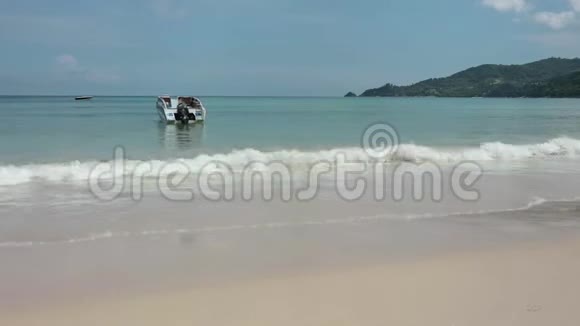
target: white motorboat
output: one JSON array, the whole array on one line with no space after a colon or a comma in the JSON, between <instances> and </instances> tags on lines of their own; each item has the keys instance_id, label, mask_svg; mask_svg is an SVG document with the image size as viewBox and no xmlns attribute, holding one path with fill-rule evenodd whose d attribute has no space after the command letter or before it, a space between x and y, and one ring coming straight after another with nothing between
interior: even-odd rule
<instances>
[{"instance_id":1,"label":"white motorboat","mask_svg":"<svg viewBox=\"0 0 580 326\"><path fill-rule=\"evenodd\" d=\"M169 123L175 123L177 122L186 124L205 121L206 117L206 110L202 103L198 98L190 96L173 97L167 96L158 96L156 106L159 115L162 121Z\"/></svg>"}]
</instances>

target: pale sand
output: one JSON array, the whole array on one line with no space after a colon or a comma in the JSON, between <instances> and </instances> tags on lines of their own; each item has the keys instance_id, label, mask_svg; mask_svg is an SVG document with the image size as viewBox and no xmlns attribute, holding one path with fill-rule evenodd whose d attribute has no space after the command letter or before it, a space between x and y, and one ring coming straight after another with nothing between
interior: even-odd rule
<instances>
[{"instance_id":1,"label":"pale sand","mask_svg":"<svg viewBox=\"0 0 580 326\"><path fill-rule=\"evenodd\" d=\"M534 325L580 325L580 239L559 243L541 244L456 254L428 258L418 261L280 277L178 292L143 296L125 299L105 300L43 309L39 311L3 314L0 318L0 325L234 325L314 325L443 325L447 326Z\"/></svg>"}]
</instances>

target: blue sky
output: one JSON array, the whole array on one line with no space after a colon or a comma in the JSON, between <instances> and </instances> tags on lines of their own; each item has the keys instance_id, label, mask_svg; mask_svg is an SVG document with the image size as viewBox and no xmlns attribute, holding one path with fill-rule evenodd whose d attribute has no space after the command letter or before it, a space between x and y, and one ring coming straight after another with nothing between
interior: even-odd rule
<instances>
[{"instance_id":1,"label":"blue sky","mask_svg":"<svg viewBox=\"0 0 580 326\"><path fill-rule=\"evenodd\" d=\"M486 63L523 63L552 56L565 57L580 57L580 0L364 0L360 1L344 0L102 0L98 1L32 0L6 1L0 3L0 94L67 94L154 95L160 93L208 95L270 95L339 96L351 90L357 92L386 83L407 84L431 77L444 76L471 66Z\"/></svg>"}]
</instances>

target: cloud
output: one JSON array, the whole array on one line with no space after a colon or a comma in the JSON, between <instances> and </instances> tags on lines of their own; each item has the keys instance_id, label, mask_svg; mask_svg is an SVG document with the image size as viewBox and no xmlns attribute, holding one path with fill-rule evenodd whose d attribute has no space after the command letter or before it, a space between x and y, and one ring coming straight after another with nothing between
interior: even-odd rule
<instances>
[{"instance_id":1,"label":"cloud","mask_svg":"<svg viewBox=\"0 0 580 326\"><path fill-rule=\"evenodd\" d=\"M508 12L523 13L523 16L521 15L516 16L513 20L516 24L521 21L521 17L524 17L538 24L544 25L554 30L561 30L576 22L576 12L580 12L580 0L567 0L575 11L569 10L558 12L544 11L532 12L533 6L528 3L527 0L482 0L483 5L494 9L501 12Z\"/></svg>"},{"instance_id":2,"label":"cloud","mask_svg":"<svg viewBox=\"0 0 580 326\"><path fill-rule=\"evenodd\" d=\"M76 57L70 54L63 54L56 57L56 61L57 67L60 73L69 78L100 83L111 83L120 81L120 76L115 72L108 70L89 68L82 66L79 62Z\"/></svg>"},{"instance_id":3,"label":"cloud","mask_svg":"<svg viewBox=\"0 0 580 326\"><path fill-rule=\"evenodd\" d=\"M529 6L526 0L482 0L483 5L494 9L501 12L522 12L526 10ZM576 1L578 0L573 0Z\"/></svg>"},{"instance_id":4,"label":"cloud","mask_svg":"<svg viewBox=\"0 0 580 326\"><path fill-rule=\"evenodd\" d=\"M571 24L575 21L576 14L571 11L567 11L558 13L552 12L538 12L534 14L533 18L535 22L545 25L555 30L559 30L564 28Z\"/></svg>"},{"instance_id":5,"label":"cloud","mask_svg":"<svg viewBox=\"0 0 580 326\"><path fill-rule=\"evenodd\" d=\"M570 3L572 7L576 12L580 12L580 0L569 0Z\"/></svg>"}]
</instances>

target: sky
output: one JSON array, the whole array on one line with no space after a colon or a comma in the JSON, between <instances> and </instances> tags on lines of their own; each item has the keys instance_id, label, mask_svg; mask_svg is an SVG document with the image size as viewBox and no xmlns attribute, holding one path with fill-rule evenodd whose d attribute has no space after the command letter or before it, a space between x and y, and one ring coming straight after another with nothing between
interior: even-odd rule
<instances>
[{"instance_id":1,"label":"sky","mask_svg":"<svg viewBox=\"0 0 580 326\"><path fill-rule=\"evenodd\" d=\"M580 57L580 0L244 0L75 0L1 0L0 8L0 95L144 95L173 94L251 96L340 96L349 91L360 92L389 82L404 85L433 77L443 77L472 66L486 63L519 64L550 57Z\"/></svg>"}]
</instances>

